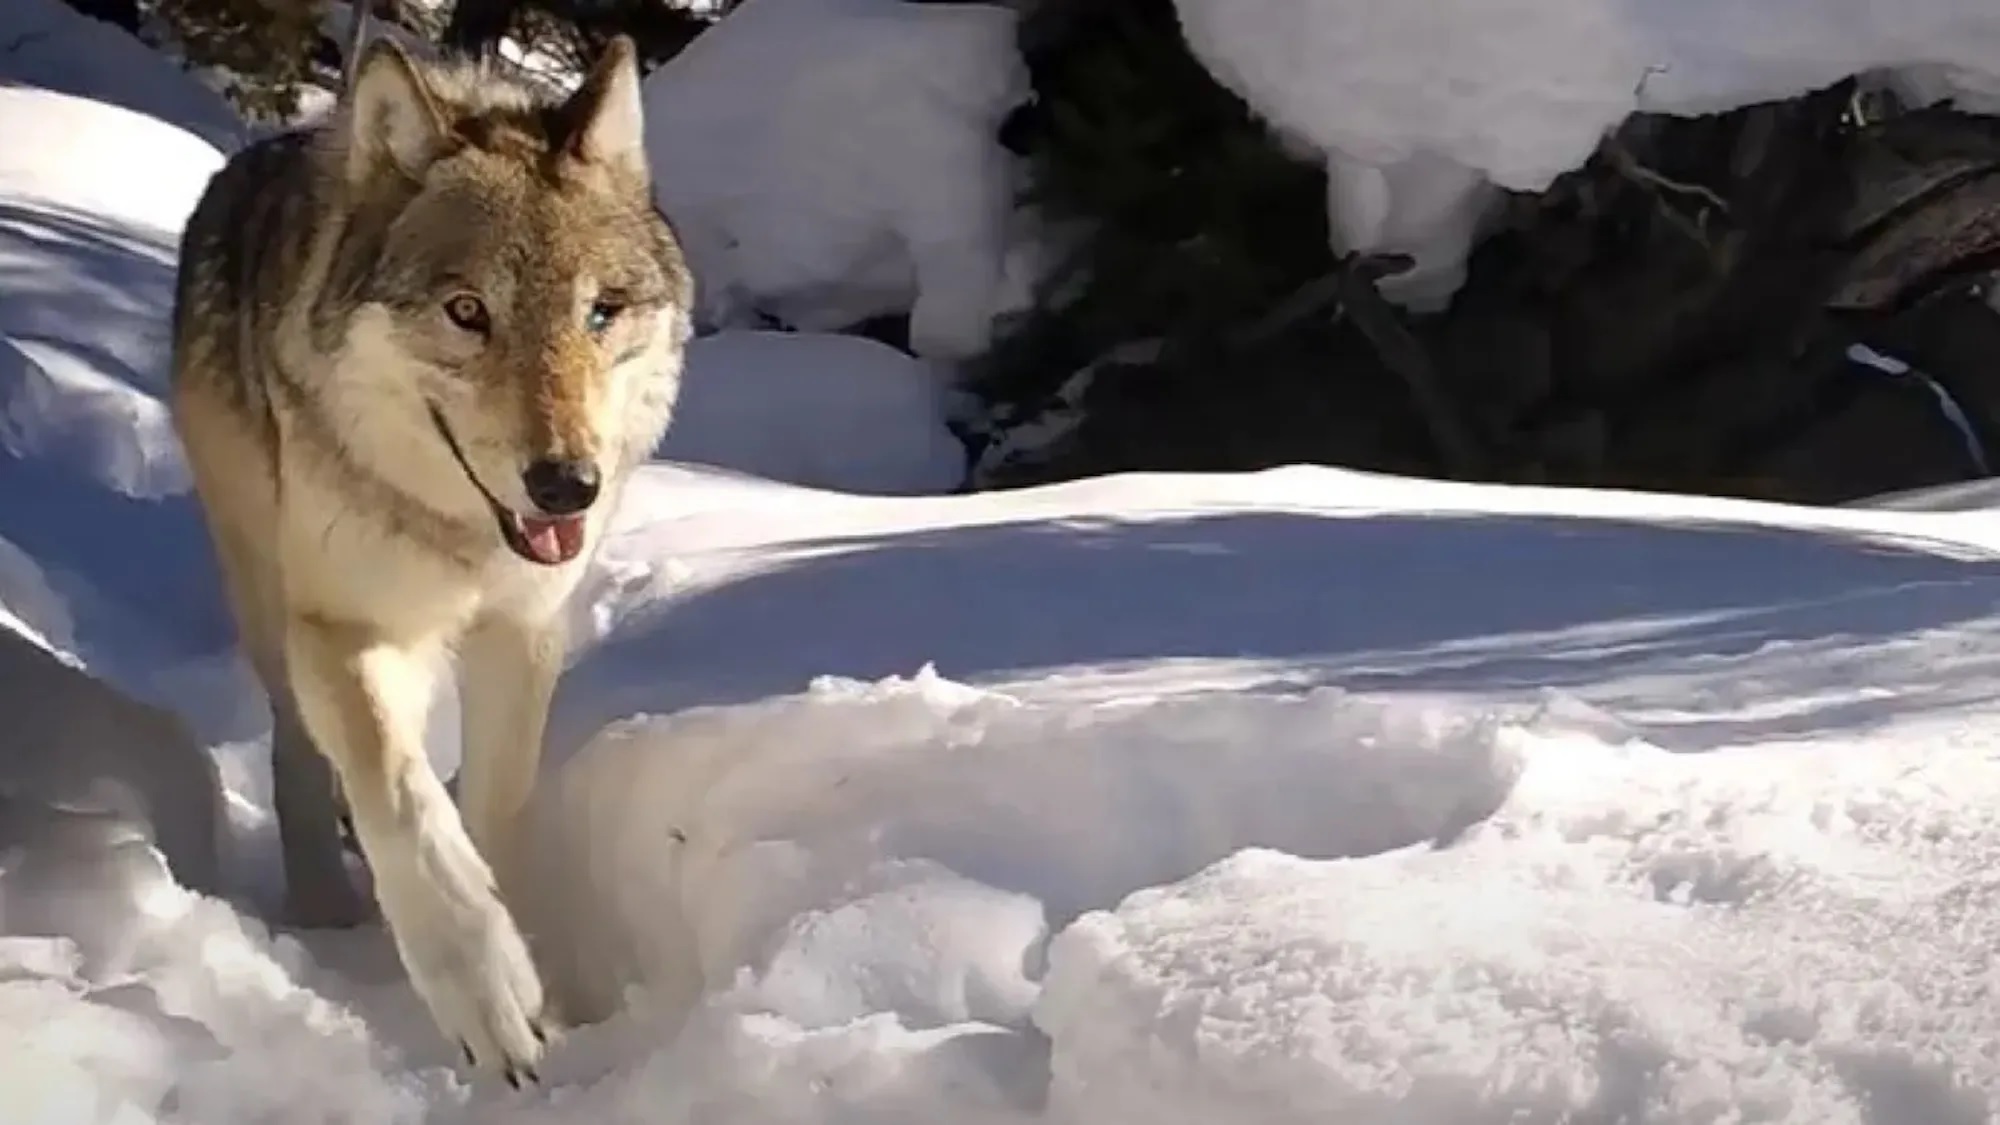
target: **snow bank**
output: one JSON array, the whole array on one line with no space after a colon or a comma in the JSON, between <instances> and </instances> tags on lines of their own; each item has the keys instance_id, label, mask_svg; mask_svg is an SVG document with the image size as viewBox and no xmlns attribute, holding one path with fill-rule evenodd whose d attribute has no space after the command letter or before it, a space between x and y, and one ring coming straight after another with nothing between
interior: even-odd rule
<instances>
[{"instance_id":1,"label":"snow bank","mask_svg":"<svg viewBox=\"0 0 2000 1125\"><path fill-rule=\"evenodd\" d=\"M1490 692L1552 685L1607 693L1599 702L1678 710L1690 730L1705 727L1704 707L1754 707L1758 692L1799 692L1837 708L1833 674L1880 686L1912 672L1887 637L1986 615L1977 562L2000 554L2000 525L1945 513L1793 508L1755 502L1581 490L1461 485L1306 466L1251 474L1134 474L998 493L912 498L846 497L654 464L626 492L619 525L575 610L576 655L551 713L550 754L562 755L625 716L788 695L823 674L872 681L933 662L947 676L1010 691L1058 689L1068 697L1115 698L1179 682L1267 689L1319 684ZM1686 652L1746 654L1763 648L1770 663L1742 680L1677 675ZM1973 686L1988 668L1934 663L1913 699ZM1856 621L1854 636L1829 635L1828 616ZM1628 694L1625 675L1656 677Z\"/></svg>"},{"instance_id":2,"label":"snow bank","mask_svg":"<svg viewBox=\"0 0 2000 1125\"><path fill-rule=\"evenodd\" d=\"M1389 9L1357 0L1176 0L1185 36L1207 68L1284 132L1327 156L1335 231L1344 249L1407 251L1418 256L1420 275L1400 281L1396 295L1413 304L1435 304L1458 286L1478 216L1495 186L1534 192L1585 161L1605 131L1634 111L1702 114L1799 94L1857 73L1893 69L1914 93L1965 95L1968 106L2000 109L2000 25L1986 0L1920 0L1887 6L1870 0L1549 0L1408 4Z\"/></svg>"},{"instance_id":3,"label":"snow bank","mask_svg":"<svg viewBox=\"0 0 2000 1125\"><path fill-rule=\"evenodd\" d=\"M749 0L646 79L648 147L654 163L657 199L683 240L699 281L702 319L718 326L757 326L761 314L804 329L837 329L876 315L909 312L913 348L926 357L959 358L984 348L993 316L1012 300L1006 278L1014 172L996 133L1006 113L1028 95L1026 72L1014 47L1014 14L998 5L912 5L898 0Z\"/></svg>"},{"instance_id":4,"label":"snow bank","mask_svg":"<svg viewBox=\"0 0 2000 1125\"><path fill-rule=\"evenodd\" d=\"M225 151L234 149L249 136L243 122L226 100L159 52L117 26L85 16L59 0L8 0L0 6L0 82L30 86L92 99L152 117L190 133ZM31 159L49 168L61 168L69 161L48 159L51 152L70 153L66 148L47 149L18 143L17 121L0 120L0 133L9 139L0 158ZM174 166L146 163L142 151L128 155L116 179L129 182L136 171L144 176L163 171L172 176Z\"/></svg>"},{"instance_id":5,"label":"snow bank","mask_svg":"<svg viewBox=\"0 0 2000 1125\"><path fill-rule=\"evenodd\" d=\"M169 348L173 270L179 231L223 155L194 135L150 117L102 102L32 88L0 88L0 129L11 142L0 151L0 374L0 441L9 453L97 478L125 496L154 497L185 491L188 479L163 401ZM45 158L51 150L66 154L60 162Z\"/></svg>"},{"instance_id":6,"label":"snow bank","mask_svg":"<svg viewBox=\"0 0 2000 1125\"><path fill-rule=\"evenodd\" d=\"M0 245L0 530L22 565L3 568L9 602L30 628L66 651L87 652L91 671L139 700L176 705L205 737L239 726L244 708L191 706L198 683L235 675L225 666L232 634L215 585L209 547L188 494L187 472L165 405L175 253L179 229L223 155L205 141L162 120L106 103L33 88L3 87L0 92Z\"/></svg>"},{"instance_id":7,"label":"snow bank","mask_svg":"<svg viewBox=\"0 0 2000 1125\"><path fill-rule=\"evenodd\" d=\"M833 491L880 494L933 494L955 491L965 476L965 449L946 427L946 383L930 365L873 339L835 334L729 331L692 340L674 424L657 453L666 459L735 470L768 480Z\"/></svg>"}]
</instances>

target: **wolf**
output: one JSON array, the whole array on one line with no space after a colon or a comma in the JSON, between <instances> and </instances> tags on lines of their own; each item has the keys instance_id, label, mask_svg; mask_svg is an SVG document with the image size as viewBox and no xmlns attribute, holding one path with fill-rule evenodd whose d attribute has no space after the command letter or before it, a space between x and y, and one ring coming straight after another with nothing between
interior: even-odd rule
<instances>
[{"instance_id":1,"label":"wolf","mask_svg":"<svg viewBox=\"0 0 2000 1125\"><path fill-rule=\"evenodd\" d=\"M594 555L632 468L651 454L673 418L695 287L672 227L653 205L636 54L630 39L614 38L574 92L564 96L470 59L421 59L380 37L366 47L334 109L317 124L260 139L232 155L206 185L182 235L174 304L170 407L243 650L271 701L274 787L289 916L303 926L358 925L374 912L349 879L336 826L343 804L373 879L373 899L416 991L472 1064L518 1085L534 1076L554 1021L523 935L504 901L518 817L532 792L552 692L567 652L561 610ZM441 659L457 658L465 748L456 803L428 764L422 737Z\"/></svg>"}]
</instances>

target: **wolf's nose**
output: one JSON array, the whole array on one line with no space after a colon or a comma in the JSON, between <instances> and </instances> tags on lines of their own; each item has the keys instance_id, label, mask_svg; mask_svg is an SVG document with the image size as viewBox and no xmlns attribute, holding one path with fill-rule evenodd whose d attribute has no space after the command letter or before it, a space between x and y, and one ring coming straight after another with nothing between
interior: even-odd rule
<instances>
[{"instance_id":1,"label":"wolf's nose","mask_svg":"<svg viewBox=\"0 0 2000 1125\"><path fill-rule=\"evenodd\" d=\"M545 513L558 516L574 514L590 507L598 496L600 488L600 477L598 467L591 461L566 459L540 459L531 463L523 473L522 479L528 498Z\"/></svg>"}]
</instances>

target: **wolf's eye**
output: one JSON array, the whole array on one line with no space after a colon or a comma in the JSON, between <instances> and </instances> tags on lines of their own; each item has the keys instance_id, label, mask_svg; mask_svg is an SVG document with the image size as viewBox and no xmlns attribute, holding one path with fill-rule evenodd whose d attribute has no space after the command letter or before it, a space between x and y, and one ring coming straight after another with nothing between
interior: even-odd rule
<instances>
[{"instance_id":1,"label":"wolf's eye","mask_svg":"<svg viewBox=\"0 0 2000 1125\"><path fill-rule=\"evenodd\" d=\"M478 297L468 293L459 293L446 300L443 307L446 316L455 326L462 330L483 335L490 330L490 317L485 305Z\"/></svg>"},{"instance_id":2,"label":"wolf's eye","mask_svg":"<svg viewBox=\"0 0 2000 1125\"><path fill-rule=\"evenodd\" d=\"M586 314L586 329L594 335L604 332L624 310L624 305L613 299L601 298L592 303Z\"/></svg>"}]
</instances>

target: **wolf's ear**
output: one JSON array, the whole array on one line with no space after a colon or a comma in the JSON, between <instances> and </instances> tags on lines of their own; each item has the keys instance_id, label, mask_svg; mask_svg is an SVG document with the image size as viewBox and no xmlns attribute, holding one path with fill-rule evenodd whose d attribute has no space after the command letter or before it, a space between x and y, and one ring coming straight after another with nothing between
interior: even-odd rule
<instances>
[{"instance_id":1,"label":"wolf's ear","mask_svg":"<svg viewBox=\"0 0 2000 1125\"><path fill-rule=\"evenodd\" d=\"M445 123L428 88L405 51L386 36L373 40L361 59L352 88L346 93L347 171L350 182L362 182L389 163L409 175L420 174L441 151L446 134Z\"/></svg>"},{"instance_id":2,"label":"wolf's ear","mask_svg":"<svg viewBox=\"0 0 2000 1125\"><path fill-rule=\"evenodd\" d=\"M621 35L612 38L598 61L565 106L565 113L572 126L567 148L578 160L619 168L645 182L650 176L644 146L643 109L636 49L631 38Z\"/></svg>"}]
</instances>

